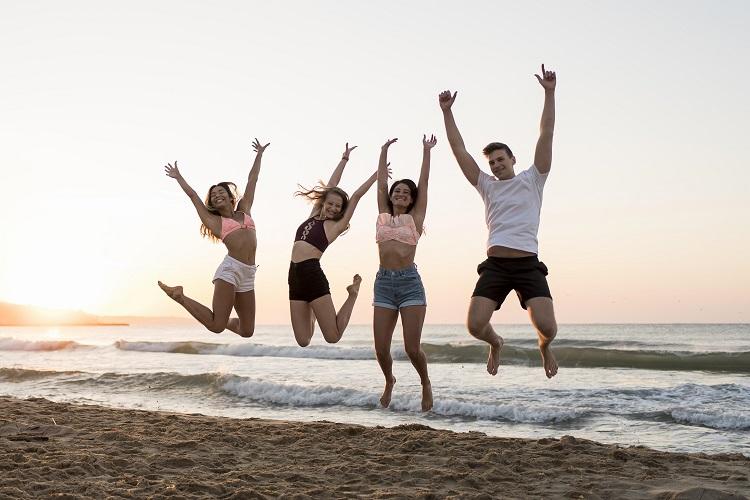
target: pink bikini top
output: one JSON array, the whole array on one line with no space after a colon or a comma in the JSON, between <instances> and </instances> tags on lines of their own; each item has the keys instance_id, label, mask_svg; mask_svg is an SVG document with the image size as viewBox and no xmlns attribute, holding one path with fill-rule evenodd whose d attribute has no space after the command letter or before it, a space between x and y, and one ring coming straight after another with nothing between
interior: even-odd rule
<instances>
[{"instance_id":1,"label":"pink bikini top","mask_svg":"<svg viewBox=\"0 0 750 500\"><path fill-rule=\"evenodd\" d=\"M223 241L228 235L238 230L243 229L255 229L255 224L252 218L248 215L243 213L244 216L243 223L238 222L232 218L221 217L221 223L222 223L220 239Z\"/></svg>"},{"instance_id":2,"label":"pink bikini top","mask_svg":"<svg viewBox=\"0 0 750 500\"><path fill-rule=\"evenodd\" d=\"M397 241L411 245L416 246L420 236L417 230L413 217L409 214L404 214L396 216L386 213L380 213L377 219L376 226L376 242L380 243L391 240Z\"/></svg>"}]
</instances>

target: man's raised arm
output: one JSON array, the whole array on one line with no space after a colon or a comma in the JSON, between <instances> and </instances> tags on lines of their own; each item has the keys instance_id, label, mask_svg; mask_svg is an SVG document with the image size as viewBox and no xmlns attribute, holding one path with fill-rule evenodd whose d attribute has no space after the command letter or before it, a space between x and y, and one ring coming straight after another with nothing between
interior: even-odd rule
<instances>
[{"instance_id":1,"label":"man's raised arm","mask_svg":"<svg viewBox=\"0 0 750 500\"><path fill-rule=\"evenodd\" d=\"M471 184L477 186L480 170L476 162L470 154L466 150L463 140L455 122L451 108L458 92L452 93L447 90L440 93L439 98L439 102L443 115L448 140L451 148L464 175Z\"/></svg>"},{"instance_id":2,"label":"man's raised arm","mask_svg":"<svg viewBox=\"0 0 750 500\"><path fill-rule=\"evenodd\" d=\"M545 96L544 103L540 125L540 133L535 152L534 163L540 173L545 174L549 172L551 168L552 154L552 148L555 118L555 98L556 76L555 71L546 71L542 63L542 76L535 74L535 76L544 90Z\"/></svg>"}]
</instances>

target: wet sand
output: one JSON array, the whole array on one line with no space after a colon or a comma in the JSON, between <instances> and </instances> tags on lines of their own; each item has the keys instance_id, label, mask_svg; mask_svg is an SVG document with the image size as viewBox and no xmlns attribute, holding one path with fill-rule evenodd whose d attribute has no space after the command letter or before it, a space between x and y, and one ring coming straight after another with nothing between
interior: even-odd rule
<instances>
[{"instance_id":1,"label":"wet sand","mask_svg":"<svg viewBox=\"0 0 750 500\"><path fill-rule=\"evenodd\" d=\"M371 497L474 498L630 498L695 499L744 498L750 494L750 459L739 454L719 455L667 453L643 447L620 447L564 436L559 439L530 440L490 437L480 433L458 433L416 425L382 428L323 422L310 423L214 417L54 403L43 399L23 400L0 395L0 498L134 498L157 497L198 498L259 498L285 496L301 498Z\"/></svg>"}]
</instances>

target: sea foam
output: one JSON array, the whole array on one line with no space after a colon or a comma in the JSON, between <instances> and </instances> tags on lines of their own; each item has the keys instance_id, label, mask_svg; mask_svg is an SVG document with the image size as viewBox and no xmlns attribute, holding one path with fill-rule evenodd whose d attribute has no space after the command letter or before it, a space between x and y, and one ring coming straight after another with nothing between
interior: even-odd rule
<instances>
[{"instance_id":1,"label":"sea foam","mask_svg":"<svg viewBox=\"0 0 750 500\"><path fill-rule=\"evenodd\" d=\"M150 352L173 353L201 355L220 355L250 357L278 357L328 359L346 359L353 360L374 359L374 352L372 348L346 348L334 346L316 346L303 348L296 346L275 346L260 344L218 344L192 341L172 342L133 342L121 340L115 342L115 347L120 350Z\"/></svg>"},{"instance_id":2,"label":"sea foam","mask_svg":"<svg viewBox=\"0 0 750 500\"><path fill-rule=\"evenodd\" d=\"M69 340L41 340L31 341L5 337L0 339L0 351L55 351L80 348L89 348L92 346L88 346Z\"/></svg>"}]
</instances>

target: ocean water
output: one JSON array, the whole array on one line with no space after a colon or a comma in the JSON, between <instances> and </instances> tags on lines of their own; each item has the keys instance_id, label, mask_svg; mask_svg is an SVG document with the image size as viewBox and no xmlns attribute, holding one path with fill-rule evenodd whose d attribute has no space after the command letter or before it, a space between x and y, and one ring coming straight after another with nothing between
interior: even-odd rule
<instances>
[{"instance_id":1,"label":"ocean water","mask_svg":"<svg viewBox=\"0 0 750 500\"><path fill-rule=\"evenodd\" d=\"M486 373L487 347L471 338L461 325L425 325L422 341L428 357L435 404L431 413L420 413L420 380L404 353L399 324L393 340L394 371L397 381L391 407L385 410L377 404L385 381L374 358L371 326L351 325L338 345L327 345L318 331L310 347L298 348L289 326L258 326L254 337L246 340L231 333L213 334L196 324L179 322L171 324L134 324L124 327L0 327L0 394L22 397L43 397L55 401L244 418L252 417L307 421L316 420L387 426L415 423L462 432L476 431L495 436L537 438L570 435L607 443L647 446L665 451L750 454L750 324L561 325L554 348L561 369L555 378L547 380L541 367L534 332L529 325L497 325L505 340L501 370L495 378Z\"/></svg>"}]
</instances>

